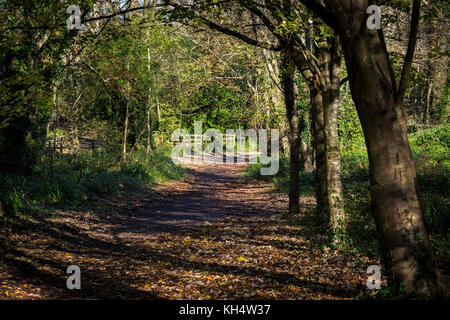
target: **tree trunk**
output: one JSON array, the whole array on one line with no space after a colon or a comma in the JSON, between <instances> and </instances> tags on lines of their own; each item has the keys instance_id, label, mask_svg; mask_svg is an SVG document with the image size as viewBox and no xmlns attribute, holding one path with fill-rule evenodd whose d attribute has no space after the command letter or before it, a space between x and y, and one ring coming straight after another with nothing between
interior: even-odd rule
<instances>
[{"instance_id":1,"label":"tree trunk","mask_svg":"<svg viewBox=\"0 0 450 320\"><path fill-rule=\"evenodd\" d=\"M311 151L308 145L303 138L300 137L300 145L301 143L300 149L301 147L300 154L300 161L303 167L303 171L310 173L314 171L314 169L311 157ZM300 132L303 132L302 128L301 130L300 128Z\"/></svg>"},{"instance_id":2,"label":"tree trunk","mask_svg":"<svg viewBox=\"0 0 450 320\"><path fill-rule=\"evenodd\" d=\"M402 101L397 101L394 90L395 86L384 48L376 33L364 33L343 38L343 45L350 82L351 90L364 133L369 157L371 192L371 204L381 244L384 250L384 260L389 272L391 265L394 277L399 284L403 284L408 292L416 290L421 293L433 295L443 294L443 283L429 239L418 192L415 165L409 145L407 133L407 114Z\"/></svg>"},{"instance_id":3,"label":"tree trunk","mask_svg":"<svg viewBox=\"0 0 450 320\"><path fill-rule=\"evenodd\" d=\"M131 95L130 86L130 81L128 80L127 79L125 91L126 99L125 114L123 134L122 153L122 161L124 162L126 161L127 151L128 125L129 125L129 108ZM130 75L130 65L129 60L126 65L127 75L125 76L129 77ZM124 14L124 19L123 24L126 25L128 20L127 14ZM131 2L127 5L131 7ZM128 13L129 16L131 16L131 13Z\"/></svg>"},{"instance_id":4,"label":"tree trunk","mask_svg":"<svg viewBox=\"0 0 450 320\"><path fill-rule=\"evenodd\" d=\"M296 55L298 67L304 70L303 75L310 89L313 140L316 170L317 185L316 190L317 208L323 224L328 226L333 235L334 243L341 243L344 238L346 230L346 221L342 191L341 172L341 161L339 144L337 115L340 102L340 88L341 54L339 47L339 42L337 38L321 37L314 48L314 53L317 60L317 70L313 73L303 67L305 63L300 54Z\"/></svg>"},{"instance_id":5,"label":"tree trunk","mask_svg":"<svg viewBox=\"0 0 450 320\"><path fill-rule=\"evenodd\" d=\"M312 129L313 136L314 158L316 170L316 194L317 210L321 218L322 222L327 223L329 207L328 209L327 183L326 160L326 155L324 121L324 107L323 92L318 88L311 87L310 91L311 93L311 107Z\"/></svg>"},{"instance_id":6,"label":"tree trunk","mask_svg":"<svg viewBox=\"0 0 450 320\"><path fill-rule=\"evenodd\" d=\"M122 153L122 161L126 161L127 149L127 142L128 132L129 114L130 94L130 86L129 81L127 81L126 90L126 96L127 102L126 100L125 115L123 136ZM130 66L128 62L127 65L127 70L129 74L129 70Z\"/></svg>"},{"instance_id":7,"label":"tree trunk","mask_svg":"<svg viewBox=\"0 0 450 320\"><path fill-rule=\"evenodd\" d=\"M6 126L0 126L0 137L4 138L0 146L0 171L17 174L28 175L32 173L32 166L35 159L33 157L27 141L31 134L32 124L28 111L23 115L14 112L17 110L31 110L32 108L28 105L20 105L30 103L15 97L21 97L18 93L22 92L22 96L26 97L28 89L25 85L10 80L15 80L19 74L15 66L16 58L13 49L5 55L6 59L5 63L0 66L0 83L2 83L2 90L9 91L7 95L3 95L6 99L0 102L0 108L13 111L10 116L7 111L4 115L0 115L0 125L6 124ZM6 85L11 82L13 85Z\"/></svg>"},{"instance_id":8,"label":"tree trunk","mask_svg":"<svg viewBox=\"0 0 450 320\"><path fill-rule=\"evenodd\" d=\"M299 122L298 113L296 107L296 103L294 86L295 66L291 57L288 52L284 51L281 55L281 81L284 93L286 112L289 124L290 132L289 136L290 144L290 173L289 196L289 215L297 214L299 211L299 180L300 158Z\"/></svg>"},{"instance_id":9,"label":"tree trunk","mask_svg":"<svg viewBox=\"0 0 450 320\"><path fill-rule=\"evenodd\" d=\"M160 109L159 100L158 96L156 96L156 100L157 116L157 123L158 129L160 124L161 120L161 113Z\"/></svg>"},{"instance_id":10,"label":"tree trunk","mask_svg":"<svg viewBox=\"0 0 450 320\"><path fill-rule=\"evenodd\" d=\"M330 67L329 82L325 94L324 112L326 161L327 191L329 213L330 229L332 230L334 243L338 244L342 244L345 240L347 221L344 208L343 193L341 177L341 163L340 144L338 134L338 111L340 103L340 84L341 62L341 55L337 38L332 38L329 51L330 59L329 63Z\"/></svg>"},{"instance_id":11,"label":"tree trunk","mask_svg":"<svg viewBox=\"0 0 450 320\"><path fill-rule=\"evenodd\" d=\"M126 104L125 116L124 125L123 137L122 150L122 160L124 161L126 160L127 148L127 141L128 131L129 113L129 99Z\"/></svg>"},{"instance_id":12,"label":"tree trunk","mask_svg":"<svg viewBox=\"0 0 450 320\"><path fill-rule=\"evenodd\" d=\"M430 112L432 104L431 94L432 94L433 87L433 83L431 79L430 79L427 84L427 90L426 99L425 110L423 118L423 122L428 125L429 124L430 116Z\"/></svg>"},{"instance_id":13,"label":"tree trunk","mask_svg":"<svg viewBox=\"0 0 450 320\"><path fill-rule=\"evenodd\" d=\"M148 98L147 105L148 103L147 110L147 139L146 154L148 155L150 151L151 147L152 134L151 131L151 86L149 82L148 94ZM150 66L151 59L150 52L150 48L148 45L147 50L147 69L149 77L150 77L151 73L151 64ZM147 40L149 36L149 32L147 28Z\"/></svg>"}]
</instances>

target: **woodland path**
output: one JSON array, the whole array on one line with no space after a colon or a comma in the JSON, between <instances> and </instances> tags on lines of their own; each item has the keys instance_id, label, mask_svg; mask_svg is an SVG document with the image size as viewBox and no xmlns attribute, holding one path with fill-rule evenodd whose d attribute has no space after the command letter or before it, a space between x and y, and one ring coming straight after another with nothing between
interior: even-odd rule
<instances>
[{"instance_id":1,"label":"woodland path","mask_svg":"<svg viewBox=\"0 0 450 320\"><path fill-rule=\"evenodd\" d=\"M161 185L151 194L128 194L112 199L105 200L102 207L74 211L64 210L34 222L33 231L14 230L8 234L0 234L0 299L96 299L100 298L159 299L348 299L356 297L364 287L368 258L345 254L323 247L323 238L302 225L293 225L279 218L286 209L287 197L274 192L267 183L246 179L240 173L242 165L210 165L190 166L188 178ZM81 268L82 290L68 290L66 286L66 268L74 263ZM311 208L313 199L305 199L302 206Z\"/></svg>"}]
</instances>

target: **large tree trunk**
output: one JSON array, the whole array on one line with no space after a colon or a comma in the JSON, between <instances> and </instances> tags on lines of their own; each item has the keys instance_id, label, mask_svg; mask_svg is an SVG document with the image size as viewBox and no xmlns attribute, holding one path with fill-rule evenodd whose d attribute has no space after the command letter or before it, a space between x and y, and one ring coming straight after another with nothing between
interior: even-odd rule
<instances>
[{"instance_id":1,"label":"large tree trunk","mask_svg":"<svg viewBox=\"0 0 450 320\"><path fill-rule=\"evenodd\" d=\"M368 3L358 2L350 13L351 19L346 15L342 16L342 7L335 0L330 6L331 11L336 20L337 28L341 36L350 83L351 90L364 133L369 157L371 190L371 204L384 254L386 264L388 268L392 265L392 271L397 282L404 285L406 290L433 295L444 294L444 286L430 242L418 193L415 166L407 137L407 114L400 93L405 88L408 70L404 69L402 73L402 80L397 88L384 43L381 30L370 30L365 27L365 9ZM413 46L408 48L408 52L415 50ZM417 6L414 13L418 14Z\"/></svg>"},{"instance_id":2,"label":"large tree trunk","mask_svg":"<svg viewBox=\"0 0 450 320\"><path fill-rule=\"evenodd\" d=\"M335 243L342 243L346 234L347 220L344 208L343 193L341 177L341 165L340 144L338 134L338 126L337 115L340 103L339 94L339 81L336 89L336 84L332 84L332 86L326 94L327 98L324 107L325 137L326 159L327 201L330 228L333 234Z\"/></svg>"},{"instance_id":3,"label":"large tree trunk","mask_svg":"<svg viewBox=\"0 0 450 320\"><path fill-rule=\"evenodd\" d=\"M341 176L341 163L340 146L338 134L338 111L340 103L340 85L341 63L342 54L341 53L338 38L326 39L326 64L324 67L328 72L323 71L327 76L327 80L324 96L324 127L326 158L326 167L327 191L330 229L332 230L334 243L342 243L346 234L347 219L345 214Z\"/></svg>"},{"instance_id":4,"label":"large tree trunk","mask_svg":"<svg viewBox=\"0 0 450 320\"><path fill-rule=\"evenodd\" d=\"M297 214L299 211L299 180L300 158L300 141L299 122L298 113L296 107L295 91L294 87L295 65L288 51L284 51L281 55L281 81L284 93L286 112L289 124L290 132L289 136L290 144L290 173L289 196L289 214Z\"/></svg>"},{"instance_id":5,"label":"large tree trunk","mask_svg":"<svg viewBox=\"0 0 450 320\"><path fill-rule=\"evenodd\" d=\"M5 114L0 116L0 137L3 141L0 144L0 170L6 172L21 174L25 174L30 173L31 169L26 160L27 148L26 136L28 135L31 125L29 115L19 116L13 113L10 116L6 111ZM5 56L3 64L0 64L0 83L2 83L2 98L0 101L0 108L7 110L15 110L19 109L21 103L20 99L14 99L18 92L27 88L10 80L19 75L15 68L16 58L12 49ZM14 84L9 86L3 84L9 81Z\"/></svg>"},{"instance_id":6,"label":"large tree trunk","mask_svg":"<svg viewBox=\"0 0 450 320\"><path fill-rule=\"evenodd\" d=\"M0 129L0 135L3 139L0 158L0 170L5 172L17 174L27 175L31 174L33 162L35 159L33 158L28 145L27 140L31 135L31 129L32 125L29 116L25 115L12 118L8 122L8 126ZM3 120L1 117L0 122Z\"/></svg>"},{"instance_id":7,"label":"large tree trunk","mask_svg":"<svg viewBox=\"0 0 450 320\"><path fill-rule=\"evenodd\" d=\"M314 50L319 70L313 76L307 72L303 74L310 88L313 139L316 169L317 185L316 190L317 208L323 224L328 226L333 235L335 243L341 243L346 231L346 221L342 191L341 172L341 162L337 118L340 101L340 88L341 54L339 50L339 43L337 38L320 37ZM299 58L296 63L300 65L305 63Z\"/></svg>"},{"instance_id":8,"label":"large tree trunk","mask_svg":"<svg viewBox=\"0 0 450 320\"><path fill-rule=\"evenodd\" d=\"M324 224L329 226L334 238L335 242L341 242L346 230L346 220L342 193L341 170L341 161L338 131L337 114L340 102L339 95L339 89L333 89L332 87L325 90L311 90L311 95L313 122L313 129L317 183L316 190L316 198L318 211Z\"/></svg>"},{"instance_id":9,"label":"large tree trunk","mask_svg":"<svg viewBox=\"0 0 450 320\"><path fill-rule=\"evenodd\" d=\"M319 214L323 223L327 223L329 208L328 204L327 187L326 154L324 122L324 104L323 93L320 88L310 87L311 97L311 105L312 127L313 138L314 156L316 171L316 193L317 211Z\"/></svg>"},{"instance_id":10,"label":"large tree trunk","mask_svg":"<svg viewBox=\"0 0 450 320\"><path fill-rule=\"evenodd\" d=\"M406 111L402 103L395 103L392 91L384 84L387 78L373 66L380 65L378 57L368 53L368 45L365 40L360 38L347 45L353 48L354 58L347 63L351 81L351 88L365 136L370 166L371 200L372 209L376 222L381 244L385 250L385 263L389 268L392 260L394 275L398 282L405 285L408 291L418 290L423 293L434 294L438 288L439 271L426 228L418 192L415 165L409 145L407 134L407 118ZM369 56L372 63L365 62ZM363 76L371 73L371 77ZM385 69L381 71L389 72Z\"/></svg>"}]
</instances>

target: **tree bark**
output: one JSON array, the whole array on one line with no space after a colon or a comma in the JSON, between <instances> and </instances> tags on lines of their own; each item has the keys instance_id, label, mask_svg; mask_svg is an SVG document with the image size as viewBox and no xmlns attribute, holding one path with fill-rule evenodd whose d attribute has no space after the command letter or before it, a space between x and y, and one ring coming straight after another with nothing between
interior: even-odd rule
<instances>
[{"instance_id":1,"label":"tree bark","mask_svg":"<svg viewBox=\"0 0 450 320\"><path fill-rule=\"evenodd\" d=\"M289 195L289 214L291 215L299 213L299 180L300 158L299 120L297 111L294 86L295 66L294 62L289 52L285 51L281 53L281 82L284 93L286 112L289 124L290 132L289 136L290 144L290 172Z\"/></svg>"},{"instance_id":2,"label":"tree bark","mask_svg":"<svg viewBox=\"0 0 450 320\"><path fill-rule=\"evenodd\" d=\"M127 81L126 90L127 101L126 102L125 110L124 129L123 133L122 154L122 161L126 161L127 149L127 140L128 134L129 114L130 94L130 86L129 81ZM129 72L130 65L127 62L127 71Z\"/></svg>"},{"instance_id":3,"label":"tree bark","mask_svg":"<svg viewBox=\"0 0 450 320\"><path fill-rule=\"evenodd\" d=\"M147 107L147 121L146 126L147 124L147 139L146 154L148 155L151 149L152 132L151 131L151 86L149 82L148 92ZM151 67L150 63L151 61L150 50L150 46L147 46L147 69L149 77L150 77L151 73ZM147 40L149 37L149 32L147 28Z\"/></svg>"},{"instance_id":4,"label":"tree bark","mask_svg":"<svg viewBox=\"0 0 450 320\"><path fill-rule=\"evenodd\" d=\"M330 230L333 236L333 241L337 244L342 242L346 233L346 221L342 191L341 172L341 162L337 118L340 101L340 89L341 53L339 49L339 42L337 38L321 37L316 43L314 50L317 61L317 70L311 75L307 69L303 75L310 89L313 140L316 170L316 176L317 184L316 189L317 209L322 221ZM304 61L299 57L296 63L300 66L304 65Z\"/></svg>"},{"instance_id":5,"label":"tree bark","mask_svg":"<svg viewBox=\"0 0 450 320\"><path fill-rule=\"evenodd\" d=\"M312 130L313 136L314 157L316 170L316 193L317 211L320 216L323 223L327 223L329 209L328 205L327 186L326 157L324 112L324 105L323 92L317 86L313 86L310 88L311 102Z\"/></svg>"},{"instance_id":6,"label":"tree bark","mask_svg":"<svg viewBox=\"0 0 450 320\"><path fill-rule=\"evenodd\" d=\"M300 149L301 147L300 154L300 161L303 168L303 171L310 173L314 171L314 169L311 156L311 151L309 146L306 142L301 136L300 139ZM303 131L301 128L300 130L301 134Z\"/></svg>"},{"instance_id":7,"label":"tree bark","mask_svg":"<svg viewBox=\"0 0 450 320\"><path fill-rule=\"evenodd\" d=\"M371 191L371 205L384 255L385 264L389 272L391 268L396 282L403 285L408 292L415 291L433 296L441 296L445 294L445 284L438 268L436 259L428 235L418 192L415 166L407 136L407 116L403 101L404 94L414 51L420 10L420 1L414 0L413 5L410 39L399 86L395 82L395 77L389 60L382 30L370 30L365 26L367 1L345 1L329 0L326 8L314 7L307 1L302 1L334 28L340 35L350 82L351 90L364 133L369 157ZM345 11L343 7L352 8Z\"/></svg>"},{"instance_id":8,"label":"tree bark","mask_svg":"<svg viewBox=\"0 0 450 320\"><path fill-rule=\"evenodd\" d=\"M325 132L326 164L327 191L330 227L332 231L334 243L339 244L343 243L345 239L347 224L347 219L344 208L343 193L341 177L341 163L340 144L338 134L338 111L340 103L340 84L341 62L341 54L337 38L328 39L329 43L327 53L330 57L329 62L329 68L328 85L325 92L324 115Z\"/></svg>"},{"instance_id":9,"label":"tree bark","mask_svg":"<svg viewBox=\"0 0 450 320\"><path fill-rule=\"evenodd\" d=\"M402 102L396 104L391 87L386 85L386 64L384 59L369 51L370 45L367 40L362 37L358 37L352 41L346 41L347 64L350 75L351 90L364 132L369 157L371 190L371 205L384 253L385 264L389 269L392 265L395 279L409 291L417 290L422 293L436 295L440 289L440 274L425 225L425 221L418 192L415 166L408 140L407 131L407 114Z\"/></svg>"}]
</instances>

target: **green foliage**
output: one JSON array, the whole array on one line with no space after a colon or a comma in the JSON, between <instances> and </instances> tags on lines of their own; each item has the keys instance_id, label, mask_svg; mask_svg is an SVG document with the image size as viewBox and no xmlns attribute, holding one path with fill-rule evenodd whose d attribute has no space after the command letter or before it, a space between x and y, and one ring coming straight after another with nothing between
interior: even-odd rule
<instances>
[{"instance_id":1,"label":"green foliage","mask_svg":"<svg viewBox=\"0 0 450 320\"><path fill-rule=\"evenodd\" d=\"M45 165L48 161L44 157L34 176L28 177L2 174L0 188L0 199L2 207L6 214L11 217L36 211L44 206L52 206L77 205L83 201L93 200L122 192L150 187L156 183L182 177L185 173L185 169L172 163L168 149L161 149L152 152L149 156L140 151L130 156L126 162L122 163L118 155L87 151L76 154L64 154L56 157L53 173Z\"/></svg>"},{"instance_id":2,"label":"green foliage","mask_svg":"<svg viewBox=\"0 0 450 320\"><path fill-rule=\"evenodd\" d=\"M372 290L364 292L358 296L358 299L363 300L426 300L430 298L425 295L414 292L406 292L404 286L390 285L379 290Z\"/></svg>"},{"instance_id":3,"label":"green foliage","mask_svg":"<svg viewBox=\"0 0 450 320\"><path fill-rule=\"evenodd\" d=\"M30 210L29 200L25 191L24 190L24 186L26 181L17 177L4 177L3 181L2 188L2 192L0 192L0 203L2 208L4 212L7 216L13 216L21 212L26 213ZM5 188L8 191L4 191Z\"/></svg>"},{"instance_id":4,"label":"green foliage","mask_svg":"<svg viewBox=\"0 0 450 320\"><path fill-rule=\"evenodd\" d=\"M437 237L435 243L440 242L438 239L443 240L448 239L448 233L450 229L450 201L448 197L448 190L450 190L450 183L449 179L450 173L450 159L449 155L450 145L450 127L447 123L433 128L417 132L410 135L410 141L413 154L416 160L417 173L420 193L422 197L422 203L425 213L426 219L435 235L443 235L443 237ZM448 243L441 243L448 248Z\"/></svg>"},{"instance_id":5,"label":"green foliage","mask_svg":"<svg viewBox=\"0 0 450 320\"><path fill-rule=\"evenodd\" d=\"M341 151L344 157L349 156L355 156L355 151L360 150L359 154L364 153L365 145L364 137L361 125L360 124L359 118L351 96L347 91L341 99L341 105L338 112L338 132L340 139L341 147Z\"/></svg>"},{"instance_id":6,"label":"green foliage","mask_svg":"<svg viewBox=\"0 0 450 320\"><path fill-rule=\"evenodd\" d=\"M262 166L258 161L258 164L251 164L247 166L243 172L243 175L249 177L256 179L263 180L271 183L274 188L280 192L284 193L288 193L289 189L289 158L280 158L278 174L272 175L263 176L259 173ZM299 174L299 178L300 194L306 196L311 196L315 194L315 185L316 181L315 178L314 173L309 173L301 171Z\"/></svg>"},{"instance_id":7,"label":"green foliage","mask_svg":"<svg viewBox=\"0 0 450 320\"><path fill-rule=\"evenodd\" d=\"M434 128L413 133L409 135L412 150L416 163L419 189L426 220L430 228L432 244L437 255L445 259L450 259L450 240L449 236L450 226L450 201L448 193L450 189L449 174L450 162L449 158L450 142L450 125L441 125ZM343 184L345 209L349 216L348 227L348 242L352 251L361 252L371 257L379 258L381 254L376 234L376 227L370 211L369 174L367 152L362 138L357 136L358 128L351 129L352 134L342 135L341 140L345 150L342 154L342 180ZM281 159L279 172L273 176L260 176L260 165L251 165L246 168L244 174L254 178L269 181L278 192L288 193L289 187L289 159ZM300 171L300 188L301 196L309 196L314 195L315 182L314 175ZM352 116L352 111L345 114ZM341 120L347 119L344 115Z\"/></svg>"}]
</instances>

